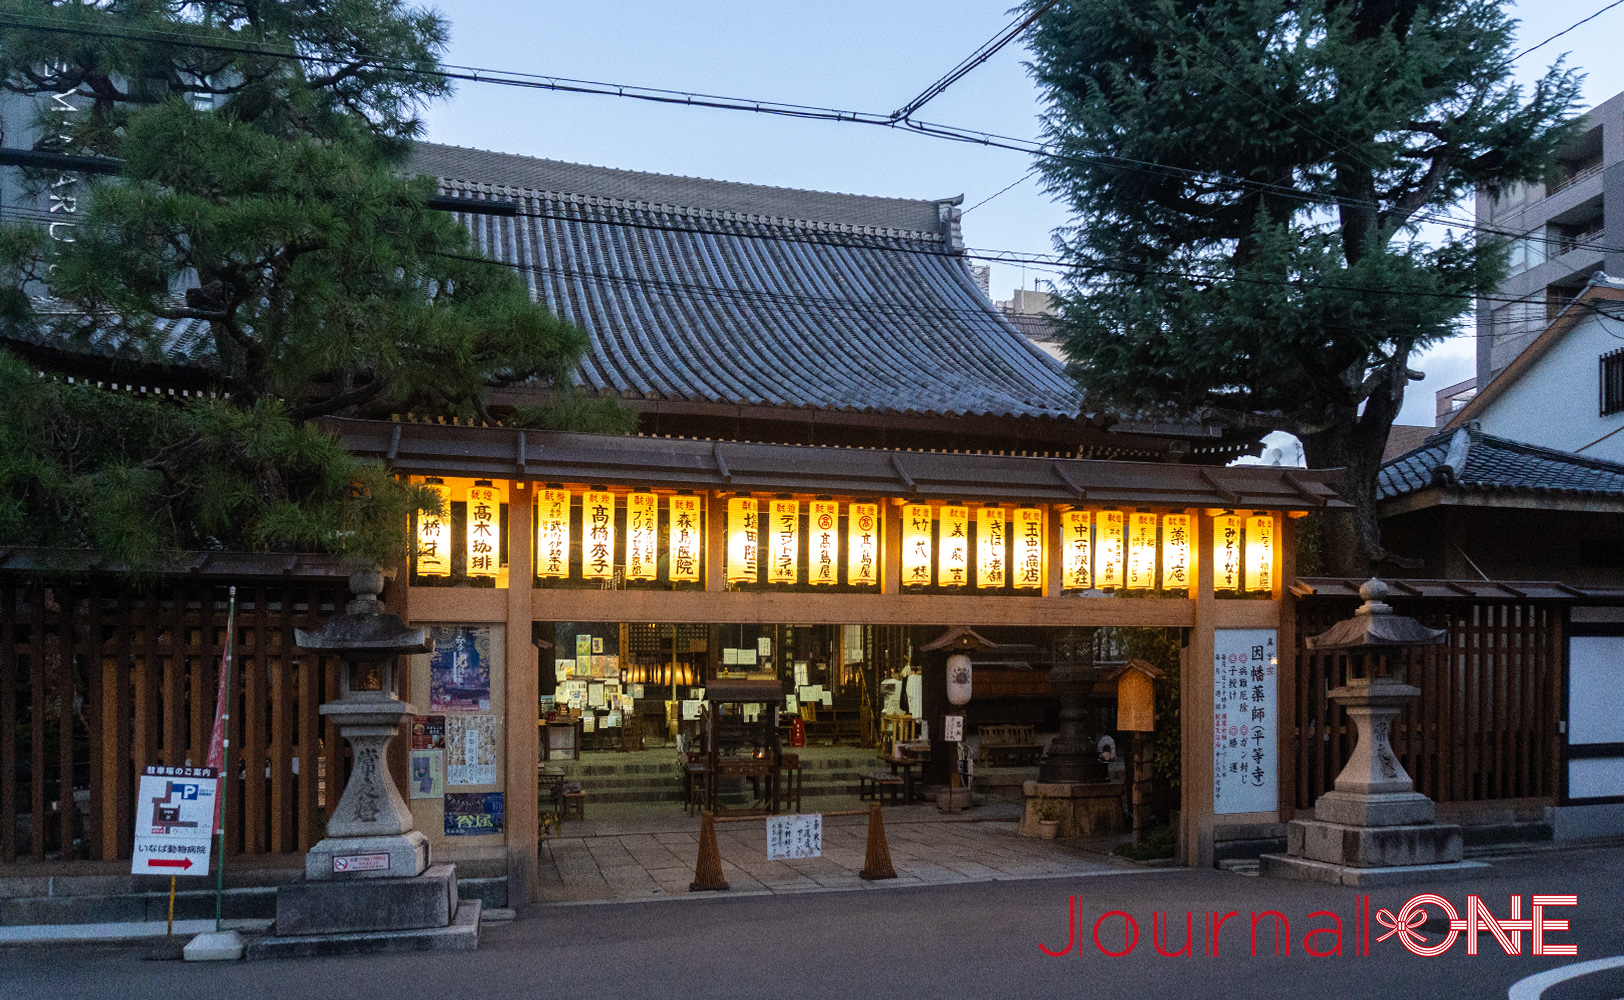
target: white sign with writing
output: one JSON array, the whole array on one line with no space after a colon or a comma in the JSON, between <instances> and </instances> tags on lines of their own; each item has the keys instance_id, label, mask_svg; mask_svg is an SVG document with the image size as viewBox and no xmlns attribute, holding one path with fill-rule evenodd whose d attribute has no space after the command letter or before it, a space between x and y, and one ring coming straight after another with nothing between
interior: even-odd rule
<instances>
[{"instance_id":1,"label":"white sign with writing","mask_svg":"<svg viewBox=\"0 0 1624 1000\"><path fill-rule=\"evenodd\" d=\"M766 824L769 860L821 857L822 835L822 814L791 814L768 817Z\"/></svg>"},{"instance_id":2,"label":"white sign with writing","mask_svg":"<svg viewBox=\"0 0 1624 1000\"><path fill-rule=\"evenodd\" d=\"M1275 811L1278 806L1277 701L1277 646L1275 629L1219 629L1215 630L1213 744L1213 780L1214 812L1221 814Z\"/></svg>"},{"instance_id":3,"label":"white sign with writing","mask_svg":"<svg viewBox=\"0 0 1624 1000\"><path fill-rule=\"evenodd\" d=\"M182 875L207 875L209 870L218 783L216 770L209 768L148 766L141 777L134 810L135 824L131 874Z\"/></svg>"},{"instance_id":4,"label":"white sign with writing","mask_svg":"<svg viewBox=\"0 0 1624 1000\"><path fill-rule=\"evenodd\" d=\"M949 742L961 742L964 737L964 725L965 717L961 715L944 715L943 740Z\"/></svg>"}]
</instances>

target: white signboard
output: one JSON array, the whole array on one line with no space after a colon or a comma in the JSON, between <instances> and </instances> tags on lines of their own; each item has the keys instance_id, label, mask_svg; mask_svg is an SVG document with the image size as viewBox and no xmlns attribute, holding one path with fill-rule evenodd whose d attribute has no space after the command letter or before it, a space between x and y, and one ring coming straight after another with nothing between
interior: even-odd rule
<instances>
[{"instance_id":1,"label":"white signboard","mask_svg":"<svg viewBox=\"0 0 1624 1000\"><path fill-rule=\"evenodd\" d=\"M768 817L766 824L769 860L780 860L798 858L821 857L822 814L792 814Z\"/></svg>"},{"instance_id":2,"label":"white signboard","mask_svg":"<svg viewBox=\"0 0 1624 1000\"><path fill-rule=\"evenodd\" d=\"M961 715L944 715L943 740L949 742L962 742L964 737L964 725L965 717Z\"/></svg>"},{"instance_id":3,"label":"white signboard","mask_svg":"<svg viewBox=\"0 0 1624 1000\"><path fill-rule=\"evenodd\" d=\"M218 783L216 770L209 768L150 766L141 775L135 809L135 825L131 874L180 875L207 875L209 870Z\"/></svg>"},{"instance_id":4,"label":"white signboard","mask_svg":"<svg viewBox=\"0 0 1624 1000\"><path fill-rule=\"evenodd\" d=\"M1271 629L1219 629L1215 631L1213 743L1213 789L1215 814L1271 812L1278 808L1277 701L1277 656L1276 631Z\"/></svg>"}]
</instances>

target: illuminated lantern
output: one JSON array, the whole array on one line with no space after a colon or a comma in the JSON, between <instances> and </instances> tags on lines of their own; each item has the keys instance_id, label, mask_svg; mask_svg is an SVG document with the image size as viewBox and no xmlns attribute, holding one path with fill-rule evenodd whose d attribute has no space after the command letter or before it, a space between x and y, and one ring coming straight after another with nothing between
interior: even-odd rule
<instances>
[{"instance_id":1,"label":"illuminated lantern","mask_svg":"<svg viewBox=\"0 0 1624 1000\"><path fill-rule=\"evenodd\" d=\"M1006 523L1004 509L995 505L977 509L977 587L984 589L1002 588L1007 583Z\"/></svg>"},{"instance_id":2,"label":"illuminated lantern","mask_svg":"<svg viewBox=\"0 0 1624 1000\"><path fill-rule=\"evenodd\" d=\"M949 702L956 706L966 705L971 699L973 674L971 657L963 653L955 653L946 659L946 691Z\"/></svg>"},{"instance_id":3,"label":"illuminated lantern","mask_svg":"<svg viewBox=\"0 0 1624 1000\"><path fill-rule=\"evenodd\" d=\"M1168 514L1163 519L1162 550L1162 575L1163 589L1168 591L1181 590L1188 592L1193 586L1193 578L1191 570L1191 544L1192 518L1186 514Z\"/></svg>"},{"instance_id":4,"label":"illuminated lantern","mask_svg":"<svg viewBox=\"0 0 1624 1000\"><path fill-rule=\"evenodd\" d=\"M1090 513L1084 510L1068 510L1061 513L1062 543L1062 587L1069 590L1091 588L1091 548Z\"/></svg>"},{"instance_id":5,"label":"illuminated lantern","mask_svg":"<svg viewBox=\"0 0 1624 1000\"><path fill-rule=\"evenodd\" d=\"M808 578L810 585L832 585L838 583L838 504L831 501L815 501L810 502L809 513L809 534L808 547L809 555Z\"/></svg>"},{"instance_id":6,"label":"illuminated lantern","mask_svg":"<svg viewBox=\"0 0 1624 1000\"><path fill-rule=\"evenodd\" d=\"M728 553L726 571L726 579L730 582L754 583L758 581L759 533L757 518L757 500L749 497L735 497L728 500Z\"/></svg>"},{"instance_id":7,"label":"illuminated lantern","mask_svg":"<svg viewBox=\"0 0 1624 1000\"><path fill-rule=\"evenodd\" d=\"M769 519L767 531L767 538L769 549L768 578L771 583L797 583L799 574L798 558L799 548L799 502L794 500L774 500L769 502L768 509Z\"/></svg>"},{"instance_id":8,"label":"illuminated lantern","mask_svg":"<svg viewBox=\"0 0 1624 1000\"><path fill-rule=\"evenodd\" d=\"M969 556L968 535L969 509L961 506L945 506L940 509L940 543L938 551L937 583L944 586L965 586L969 581Z\"/></svg>"},{"instance_id":9,"label":"illuminated lantern","mask_svg":"<svg viewBox=\"0 0 1624 1000\"><path fill-rule=\"evenodd\" d=\"M1043 510L1035 508L1018 508L1013 512L1014 530L1014 557L1012 563L1013 582L1017 589L1041 589L1043 585Z\"/></svg>"},{"instance_id":10,"label":"illuminated lantern","mask_svg":"<svg viewBox=\"0 0 1624 1000\"><path fill-rule=\"evenodd\" d=\"M1274 580L1273 567L1274 517L1260 514L1246 519L1245 564L1245 586L1248 591L1272 591Z\"/></svg>"},{"instance_id":11,"label":"illuminated lantern","mask_svg":"<svg viewBox=\"0 0 1624 1000\"><path fill-rule=\"evenodd\" d=\"M1241 517L1232 515L1221 515L1213 518L1213 582L1215 591L1239 591L1242 581L1241 543L1242 533Z\"/></svg>"},{"instance_id":12,"label":"illuminated lantern","mask_svg":"<svg viewBox=\"0 0 1624 1000\"><path fill-rule=\"evenodd\" d=\"M904 506L902 512L903 527L902 584L906 586L916 586L929 585L931 581L933 511L929 505L911 504Z\"/></svg>"},{"instance_id":13,"label":"illuminated lantern","mask_svg":"<svg viewBox=\"0 0 1624 1000\"><path fill-rule=\"evenodd\" d=\"M1127 566L1125 587L1132 589L1154 589L1156 580L1157 514L1136 512L1127 517Z\"/></svg>"},{"instance_id":14,"label":"illuminated lantern","mask_svg":"<svg viewBox=\"0 0 1624 1000\"><path fill-rule=\"evenodd\" d=\"M568 578L570 571L571 517L571 491L545 489L540 492L537 509L537 576L545 578Z\"/></svg>"},{"instance_id":15,"label":"illuminated lantern","mask_svg":"<svg viewBox=\"0 0 1624 1000\"><path fill-rule=\"evenodd\" d=\"M488 480L480 480L468 489L466 527L466 572L469 577L497 577L500 550L499 527L499 501L497 492Z\"/></svg>"},{"instance_id":16,"label":"illuminated lantern","mask_svg":"<svg viewBox=\"0 0 1624 1000\"><path fill-rule=\"evenodd\" d=\"M879 509L877 504L851 503L848 507L848 531L847 550L848 556L847 581L848 585L873 585L877 583L877 559L879 535Z\"/></svg>"},{"instance_id":17,"label":"illuminated lantern","mask_svg":"<svg viewBox=\"0 0 1624 1000\"><path fill-rule=\"evenodd\" d=\"M584 494L582 524L582 576L587 579L613 579L615 558L615 499L612 493L605 491L589 491Z\"/></svg>"},{"instance_id":18,"label":"illuminated lantern","mask_svg":"<svg viewBox=\"0 0 1624 1000\"><path fill-rule=\"evenodd\" d=\"M700 579L701 553L703 542L701 500L697 496L675 495L670 498L668 553L669 558L668 577L671 582L696 582Z\"/></svg>"},{"instance_id":19,"label":"illuminated lantern","mask_svg":"<svg viewBox=\"0 0 1624 1000\"><path fill-rule=\"evenodd\" d=\"M420 512L418 517L416 573L421 576L449 577L451 567L450 508L451 489L438 478L429 478L423 488L439 497L441 514Z\"/></svg>"},{"instance_id":20,"label":"illuminated lantern","mask_svg":"<svg viewBox=\"0 0 1624 1000\"><path fill-rule=\"evenodd\" d=\"M1123 586L1124 566L1124 543L1125 517L1121 511L1107 510L1098 513L1095 543L1095 586L1101 589L1115 589Z\"/></svg>"},{"instance_id":21,"label":"illuminated lantern","mask_svg":"<svg viewBox=\"0 0 1624 1000\"><path fill-rule=\"evenodd\" d=\"M654 580L657 576L658 496L652 493L632 493L627 496L625 563L625 579Z\"/></svg>"}]
</instances>

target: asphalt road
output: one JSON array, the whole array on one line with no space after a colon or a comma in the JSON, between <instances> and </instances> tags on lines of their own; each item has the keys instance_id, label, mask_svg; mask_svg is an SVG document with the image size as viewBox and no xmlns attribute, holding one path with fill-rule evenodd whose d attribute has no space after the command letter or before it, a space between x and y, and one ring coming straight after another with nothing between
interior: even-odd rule
<instances>
[{"instance_id":1,"label":"asphalt road","mask_svg":"<svg viewBox=\"0 0 1624 1000\"><path fill-rule=\"evenodd\" d=\"M708 895L659 902L537 907L512 924L486 926L479 952L218 964L143 961L141 947L73 946L0 948L0 997L104 1000L352 998L494 1000L505 998L857 997L940 998L946 997L1257 998L1276 997L1505 998L1513 982L1565 964L1624 954L1624 848L1562 851L1497 862L1488 876L1466 881L1370 891L1371 913L1399 911L1418 892L1438 892L1464 914L1467 894L1478 894L1496 917L1507 917L1510 894L1519 894L1528 918L1533 894L1577 894L1579 905L1546 914L1571 920L1571 930L1548 934L1550 941L1576 943L1577 957L1533 956L1526 932L1521 956L1507 956L1486 932L1477 955L1468 955L1464 938L1438 958L1410 954L1372 917L1369 955L1357 954L1355 891L1246 877L1218 871L1167 870L1093 877L752 897ZM1091 939L1094 921L1110 910L1126 911L1139 925L1138 945L1124 957L1103 956ZM1624 966L1547 988L1545 1000L1610 1000L1624 995ZM1260 929L1257 958L1249 955L1249 914L1277 910L1291 921L1289 956L1275 956L1272 933ZM1171 950L1180 950L1187 910L1198 939L1187 957L1162 957L1151 944L1153 912L1172 912ZM1320 958L1304 953L1304 933L1333 924L1316 910L1338 913L1343 930L1342 954ZM1081 949L1050 958L1039 948L1065 949L1070 896L1076 896ZM1221 926L1217 957L1206 954L1207 912L1240 911ZM1112 915L1099 931L1110 950L1123 950L1125 921ZM1420 931L1431 944L1442 940L1437 921ZM1330 951L1335 941L1327 934L1311 941L1317 951Z\"/></svg>"}]
</instances>

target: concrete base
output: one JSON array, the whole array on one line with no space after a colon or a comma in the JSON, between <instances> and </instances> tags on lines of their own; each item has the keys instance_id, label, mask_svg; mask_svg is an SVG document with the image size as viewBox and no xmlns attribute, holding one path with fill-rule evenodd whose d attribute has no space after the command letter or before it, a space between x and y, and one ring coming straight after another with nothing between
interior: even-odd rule
<instances>
[{"instance_id":1,"label":"concrete base","mask_svg":"<svg viewBox=\"0 0 1624 1000\"><path fill-rule=\"evenodd\" d=\"M1422 882L1428 883L1486 874L1491 866L1480 862L1464 861L1452 863L1360 868L1326 863L1305 858L1278 854L1265 854L1260 857L1260 875L1354 887L1374 887Z\"/></svg>"},{"instance_id":2,"label":"concrete base","mask_svg":"<svg viewBox=\"0 0 1624 1000\"><path fill-rule=\"evenodd\" d=\"M317 842L306 855L305 876L307 880L345 880L395 878L409 878L421 875L429 865L429 843L425 834L417 830L411 830L403 834L363 837L330 837ZM362 867L379 863L379 856L387 856L387 867L378 868ZM350 869L337 871L335 867Z\"/></svg>"},{"instance_id":3,"label":"concrete base","mask_svg":"<svg viewBox=\"0 0 1624 1000\"><path fill-rule=\"evenodd\" d=\"M1121 801L1123 786L1120 782L1056 783L1026 781L1023 786L1025 809L1017 831L1020 836L1041 837L1037 807L1039 796L1066 802L1070 808L1063 809L1057 836L1063 838L1120 832L1124 830Z\"/></svg>"},{"instance_id":4,"label":"concrete base","mask_svg":"<svg viewBox=\"0 0 1624 1000\"><path fill-rule=\"evenodd\" d=\"M201 933L185 945L181 955L185 961L235 961L243 958L245 949L244 940L236 930Z\"/></svg>"},{"instance_id":5,"label":"concrete base","mask_svg":"<svg viewBox=\"0 0 1624 1000\"><path fill-rule=\"evenodd\" d=\"M1624 802L1596 805L1560 806L1554 808L1552 819L1554 839L1559 841L1624 836Z\"/></svg>"},{"instance_id":6,"label":"concrete base","mask_svg":"<svg viewBox=\"0 0 1624 1000\"><path fill-rule=\"evenodd\" d=\"M475 900L463 903L457 910L455 918L449 926L421 929L378 932L261 937L251 942L247 949L247 959L299 958L414 951L477 951L481 911L481 904Z\"/></svg>"},{"instance_id":7,"label":"concrete base","mask_svg":"<svg viewBox=\"0 0 1624 1000\"><path fill-rule=\"evenodd\" d=\"M1428 797L1414 791L1365 794L1332 790L1322 795L1315 801L1315 818L1324 822L1364 827L1380 827L1433 823L1435 818L1435 805Z\"/></svg>"},{"instance_id":8,"label":"concrete base","mask_svg":"<svg viewBox=\"0 0 1624 1000\"><path fill-rule=\"evenodd\" d=\"M1287 827L1287 854L1313 861L1358 868L1377 868L1455 863L1463 859L1463 843L1461 827L1447 824L1423 824L1372 827L1313 821L1291 821Z\"/></svg>"},{"instance_id":9,"label":"concrete base","mask_svg":"<svg viewBox=\"0 0 1624 1000\"><path fill-rule=\"evenodd\" d=\"M438 865L413 878L307 882L284 886L278 890L274 934L279 937L445 928L459 912L455 865Z\"/></svg>"}]
</instances>

